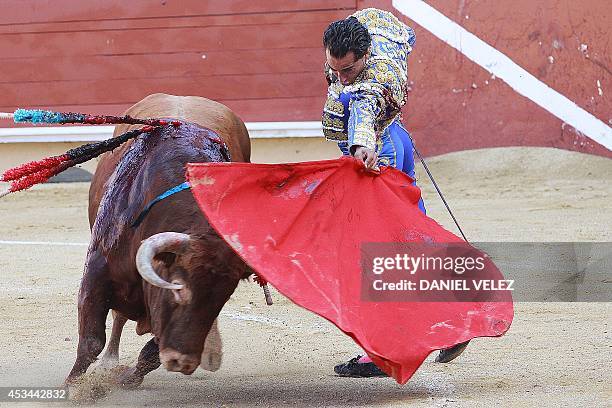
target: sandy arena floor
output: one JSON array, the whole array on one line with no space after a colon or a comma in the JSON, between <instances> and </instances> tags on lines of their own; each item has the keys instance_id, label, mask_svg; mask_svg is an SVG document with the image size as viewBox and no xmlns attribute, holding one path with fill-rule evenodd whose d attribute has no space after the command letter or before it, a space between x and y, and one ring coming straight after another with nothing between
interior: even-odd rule
<instances>
[{"instance_id":1,"label":"sandy arena floor","mask_svg":"<svg viewBox=\"0 0 612 408\"><path fill-rule=\"evenodd\" d=\"M434 364L432 355L406 385L400 386L390 379L350 379L333 376L333 365L354 355L359 349L334 326L274 293L275 306L267 307L257 284L241 284L220 317L225 353L222 369L214 374L199 370L191 376L167 372L162 368L148 375L140 388L132 391L113 388L95 406L321 406L548 407L604 407L612 397L612 345L610 327L612 307L610 303L517 303L515 320L508 334L500 338L476 339L460 358L449 365ZM0 386L59 386L73 364L77 342L76 298L87 247L59 243L88 243L89 235L86 212L88 184L82 183L44 185L0 200L0 322L2 329L0 339ZM612 241L612 160L560 150L540 148L504 148L455 153L430 159L430 166L469 238L474 241ZM419 179L430 215L451 230L455 229L419 164ZM131 364L149 337L135 335L133 323L127 323L121 348L121 363ZM44 245L7 243L3 241L45 241Z\"/></svg>"}]
</instances>

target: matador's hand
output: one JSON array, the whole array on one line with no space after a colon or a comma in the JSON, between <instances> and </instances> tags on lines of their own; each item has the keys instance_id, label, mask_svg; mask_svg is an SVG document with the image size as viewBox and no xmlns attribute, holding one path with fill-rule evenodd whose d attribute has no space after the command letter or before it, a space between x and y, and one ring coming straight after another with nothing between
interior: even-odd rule
<instances>
[{"instance_id":1,"label":"matador's hand","mask_svg":"<svg viewBox=\"0 0 612 408\"><path fill-rule=\"evenodd\" d=\"M371 149L365 147L359 146L361 147L357 147L354 153L354 157L362 161L367 169L371 170L376 169L376 165L377 155L375 151Z\"/></svg>"}]
</instances>

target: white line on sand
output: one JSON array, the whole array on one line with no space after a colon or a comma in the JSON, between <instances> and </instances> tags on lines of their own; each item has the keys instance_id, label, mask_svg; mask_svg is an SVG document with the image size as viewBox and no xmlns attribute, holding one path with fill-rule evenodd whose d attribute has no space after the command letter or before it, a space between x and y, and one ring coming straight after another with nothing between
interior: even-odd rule
<instances>
[{"instance_id":1,"label":"white line on sand","mask_svg":"<svg viewBox=\"0 0 612 408\"><path fill-rule=\"evenodd\" d=\"M257 315L241 313L239 312L231 312L221 311L219 316L227 317L234 320L251 321L266 324L272 326L279 327L288 326L280 320Z\"/></svg>"},{"instance_id":2,"label":"white line on sand","mask_svg":"<svg viewBox=\"0 0 612 408\"><path fill-rule=\"evenodd\" d=\"M516 63L507 56L474 35L450 19L422 0L393 0L393 5L397 10L429 31L434 35L463 54L468 58L492 74L502 79L518 93L528 98L577 130L612 151L612 128L591 114L563 95L546 85Z\"/></svg>"}]
</instances>

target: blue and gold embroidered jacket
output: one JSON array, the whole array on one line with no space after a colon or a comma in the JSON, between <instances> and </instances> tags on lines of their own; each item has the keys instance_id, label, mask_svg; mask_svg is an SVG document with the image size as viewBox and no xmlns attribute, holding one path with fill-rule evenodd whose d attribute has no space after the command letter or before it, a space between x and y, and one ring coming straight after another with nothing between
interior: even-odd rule
<instances>
[{"instance_id":1,"label":"blue and gold embroidered jacket","mask_svg":"<svg viewBox=\"0 0 612 408\"><path fill-rule=\"evenodd\" d=\"M343 86L331 72L325 72L332 79L324 108L322 120L324 134L327 139L337 141L350 146L359 145L376 150L377 140L385 129L398 117L405 102L407 79L407 58L415 42L415 34L413 30L398 20L391 12L370 8L352 14L366 27L372 38L370 53L364 69L352 84Z\"/></svg>"}]
</instances>

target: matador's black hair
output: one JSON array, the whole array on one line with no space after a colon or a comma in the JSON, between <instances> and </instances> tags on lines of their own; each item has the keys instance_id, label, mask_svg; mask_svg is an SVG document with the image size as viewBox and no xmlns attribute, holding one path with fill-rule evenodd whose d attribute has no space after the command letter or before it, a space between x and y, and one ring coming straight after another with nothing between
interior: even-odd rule
<instances>
[{"instance_id":1,"label":"matador's black hair","mask_svg":"<svg viewBox=\"0 0 612 408\"><path fill-rule=\"evenodd\" d=\"M334 58L343 58L349 51L353 51L357 59L364 56L371 44L371 37L366 28L355 17L351 17L331 23L325 31L323 38L323 43L326 48Z\"/></svg>"}]
</instances>

